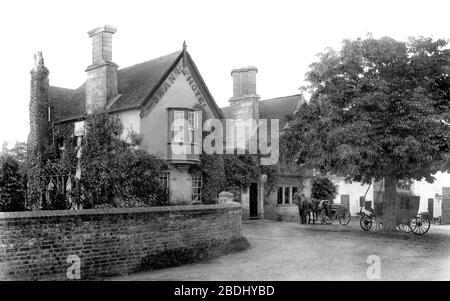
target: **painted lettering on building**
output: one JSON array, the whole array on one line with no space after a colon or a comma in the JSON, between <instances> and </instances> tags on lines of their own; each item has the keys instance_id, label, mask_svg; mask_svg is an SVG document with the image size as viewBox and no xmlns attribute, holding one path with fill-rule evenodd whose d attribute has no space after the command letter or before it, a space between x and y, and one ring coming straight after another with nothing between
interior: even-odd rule
<instances>
[{"instance_id":1,"label":"painted lettering on building","mask_svg":"<svg viewBox=\"0 0 450 301\"><path fill-rule=\"evenodd\" d=\"M189 69L187 65L183 65L182 61L180 61L157 90L154 94L151 99L146 106L144 110L148 110L151 106L159 101L165 94L170 88L176 80L181 74L186 78L186 80L191 88L198 101L202 105L207 105L201 91Z\"/></svg>"}]
</instances>

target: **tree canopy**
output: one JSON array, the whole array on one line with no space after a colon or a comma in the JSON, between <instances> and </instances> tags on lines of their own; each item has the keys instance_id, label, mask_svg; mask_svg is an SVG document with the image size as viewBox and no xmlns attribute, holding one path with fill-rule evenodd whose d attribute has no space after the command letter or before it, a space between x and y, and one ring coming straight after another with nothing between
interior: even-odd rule
<instances>
[{"instance_id":1,"label":"tree canopy","mask_svg":"<svg viewBox=\"0 0 450 301\"><path fill-rule=\"evenodd\" d=\"M345 176L347 180L369 183L375 180L385 179L386 193L386 206L393 206L397 181L411 179L433 181L433 173L449 170L450 136L449 116L450 106L449 51L445 40L434 40L430 38L412 38L406 42L398 41L388 37L377 39L370 36L353 40L344 40L341 50L328 49L319 55L319 60L311 65L306 77L312 93L309 103L304 104L292 118L290 125L282 138L287 147L289 155L294 157L297 161L322 172ZM393 208L383 211L392 213ZM390 223L389 228L395 227Z\"/></svg>"},{"instance_id":2,"label":"tree canopy","mask_svg":"<svg viewBox=\"0 0 450 301\"><path fill-rule=\"evenodd\" d=\"M399 179L411 179L433 181L432 174L439 170L448 169L450 147L449 130L450 87L449 72L449 52L446 41L427 38L411 39L407 42L401 42L387 37L378 39L369 36L365 39L345 40L340 51L330 49L319 55L319 61L312 64L307 77L313 92L310 102L303 105L293 117L284 137L290 154L319 170L345 176L349 179L366 183L389 176Z\"/></svg>"}]
</instances>

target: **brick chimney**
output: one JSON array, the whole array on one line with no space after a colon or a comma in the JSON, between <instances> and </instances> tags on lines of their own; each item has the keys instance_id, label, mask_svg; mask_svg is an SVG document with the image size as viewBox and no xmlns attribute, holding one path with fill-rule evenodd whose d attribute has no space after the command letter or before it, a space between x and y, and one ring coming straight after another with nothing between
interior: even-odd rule
<instances>
[{"instance_id":1,"label":"brick chimney","mask_svg":"<svg viewBox=\"0 0 450 301\"><path fill-rule=\"evenodd\" d=\"M233 111L235 112L235 118L246 119L252 118L259 121L259 102L260 96L256 92L256 74L259 70L253 66L248 67L242 68L232 70L231 74L233 79L233 97L230 98L229 101L232 107L236 107Z\"/></svg>"},{"instance_id":2,"label":"brick chimney","mask_svg":"<svg viewBox=\"0 0 450 301\"><path fill-rule=\"evenodd\" d=\"M86 88L86 111L88 114L97 113L104 111L109 100L118 95L117 80L117 70L118 66L112 61L112 34L116 33L116 28L108 25L104 25L87 32L92 39L92 64L86 70L87 75Z\"/></svg>"}]
</instances>

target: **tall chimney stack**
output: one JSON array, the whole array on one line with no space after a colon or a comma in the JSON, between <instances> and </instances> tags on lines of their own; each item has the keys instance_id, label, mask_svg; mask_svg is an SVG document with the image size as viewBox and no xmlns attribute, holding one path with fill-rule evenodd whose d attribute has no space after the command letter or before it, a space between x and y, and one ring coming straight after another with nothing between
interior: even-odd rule
<instances>
[{"instance_id":1,"label":"tall chimney stack","mask_svg":"<svg viewBox=\"0 0 450 301\"><path fill-rule=\"evenodd\" d=\"M259 101L260 97L256 91L256 76L258 69L252 65L248 67L242 68L232 70L231 74L233 79L233 96L229 100L231 106L236 108L232 111L236 112L234 118L247 119L253 119L259 122Z\"/></svg>"},{"instance_id":2,"label":"tall chimney stack","mask_svg":"<svg viewBox=\"0 0 450 301\"><path fill-rule=\"evenodd\" d=\"M232 99L245 97L252 96L257 96L256 91L256 74L259 70L253 66L243 68L237 69L232 70L231 74L233 78L233 95Z\"/></svg>"},{"instance_id":3,"label":"tall chimney stack","mask_svg":"<svg viewBox=\"0 0 450 301\"><path fill-rule=\"evenodd\" d=\"M97 113L104 111L109 100L118 95L117 80L117 70L118 66L112 61L112 35L116 32L116 28L108 25L104 25L88 32L88 36L92 38L92 64L86 70L87 75L86 88L86 111L88 114Z\"/></svg>"}]
</instances>

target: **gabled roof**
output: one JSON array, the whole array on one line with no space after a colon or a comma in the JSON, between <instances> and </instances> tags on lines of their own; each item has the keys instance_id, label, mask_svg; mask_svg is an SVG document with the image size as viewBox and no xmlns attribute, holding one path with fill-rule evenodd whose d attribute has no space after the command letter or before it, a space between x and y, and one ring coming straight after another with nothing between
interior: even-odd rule
<instances>
[{"instance_id":1,"label":"gabled roof","mask_svg":"<svg viewBox=\"0 0 450 301\"><path fill-rule=\"evenodd\" d=\"M282 129L286 126L289 116L295 112L305 100L302 94L294 95L264 100L259 101L259 107L260 119L279 119L279 128ZM229 106L221 108L221 109L225 117L234 118L234 107Z\"/></svg>"},{"instance_id":2,"label":"gabled roof","mask_svg":"<svg viewBox=\"0 0 450 301\"><path fill-rule=\"evenodd\" d=\"M146 98L152 90L154 90L163 79L166 74L182 55L182 51L178 51L146 62L121 69L118 72L118 93L123 95L108 109L112 111L136 107L142 105Z\"/></svg>"},{"instance_id":3,"label":"gabled roof","mask_svg":"<svg viewBox=\"0 0 450 301\"><path fill-rule=\"evenodd\" d=\"M164 56L138 64L118 70L118 92L120 96L108 109L108 111L117 111L130 109L139 107L152 95L150 95L158 86L168 73L178 61L182 57L183 51L181 50ZM85 105L86 97L85 83L75 90L55 87L50 86L49 93L49 100L52 107L53 121L62 121L82 118L85 114Z\"/></svg>"}]
</instances>

